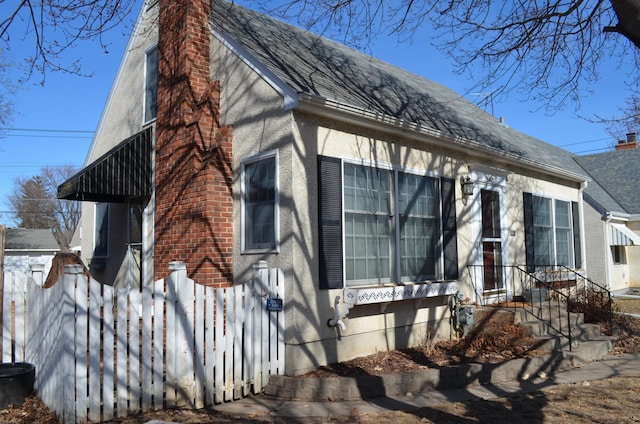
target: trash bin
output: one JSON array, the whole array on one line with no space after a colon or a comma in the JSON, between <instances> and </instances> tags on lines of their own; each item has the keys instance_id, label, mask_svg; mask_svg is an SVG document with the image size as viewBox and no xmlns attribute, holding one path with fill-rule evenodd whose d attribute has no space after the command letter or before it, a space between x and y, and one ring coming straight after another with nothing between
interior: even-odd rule
<instances>
[{"instance_id":1,"label":"trash bin","mask_svg":"<svg viewBox=\"0 0 640 424\"><path fill-rule=\"evenodd\" d=\"M0 409L6 409L10 404L21 405L27 397L33 392L35 380L35 367L33 364L22 362L16 363L0 363Z\"/></svg>"}]
</instances>

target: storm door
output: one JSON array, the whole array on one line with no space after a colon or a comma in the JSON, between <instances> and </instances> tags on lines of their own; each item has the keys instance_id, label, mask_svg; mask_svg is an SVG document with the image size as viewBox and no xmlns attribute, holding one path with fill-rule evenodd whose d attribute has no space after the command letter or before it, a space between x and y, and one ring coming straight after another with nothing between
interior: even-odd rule
<instances>
[{"instance_id":1,"label":"storm door","mask_svg":"<svg viewBox=\"0 0 640 424\"><path fill-rule=\"evenodd\" d=\"M481 239L482 253L483 275L483 295L487 295L498 294L504 290L504 279L503 266L500 209L500 192L486 189L481 189L482 228Z\"/></svg>"}]
</instances>

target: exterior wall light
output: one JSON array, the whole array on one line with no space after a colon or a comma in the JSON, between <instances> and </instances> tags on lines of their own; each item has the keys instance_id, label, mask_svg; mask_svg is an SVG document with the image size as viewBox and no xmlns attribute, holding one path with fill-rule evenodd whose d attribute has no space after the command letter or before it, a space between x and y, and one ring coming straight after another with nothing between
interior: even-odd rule
<instances>
[{"instance_id":1,"label":"exterior wall light","mask_svg":"<svg viewBox=\"0 0 640 424\"><path fill-rule=\"evenodd\" d=\"M473 195L473 186L474 184L472 180L471 180L469 176L465 176L467 177L461 177L460 180L462 194L464 197L468 197Z\"/></svg>"}]
</instances>

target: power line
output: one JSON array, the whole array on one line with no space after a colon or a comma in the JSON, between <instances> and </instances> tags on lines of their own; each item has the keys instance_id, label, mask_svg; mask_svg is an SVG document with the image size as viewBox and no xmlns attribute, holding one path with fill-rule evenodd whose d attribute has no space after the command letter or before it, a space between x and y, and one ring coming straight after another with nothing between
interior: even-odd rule
<instances>
[{"instance_id":1,"label":"power line","mask_svg":"<svg viewBox=\"0 0 640 424\"><path fill-rule=\"evenodd\" d=\"M597 153L604 152L612 150L611 148L607 147L603 148L602 148L586 150L575 152L574 153L579 155L587 153Z\"/></svg>"},{"instance_id":2,"label":"power line","mask_svg":"<svg viewBox=\"0 0 640 424\"><path fill-rule=\"evenodd\" d=\"M75 130L53 129L49 129L27 128L16 128L0 127L0 131L17 131L40 132L63 133L84 133L93 134L95 131L83 130Z\"/></svg>"},{"instance_id":3,"label":"power line","mask_svg":"<svg viewBox=\"0 0 640 424\"><path fill-rule=\"evenodd\" d=\"M10 135L10 137L28 137L47 138L68 139L90 139L93 137L89 136L75 136L53 135L44 135L22 134L12 134L14 135Z\"/></svg>"},{"instance_id":4,"label":"power line","mask_svg":"<svg viewBox=\"0 0 640 424\"><path fill-rule=\"evenodd\" d=\"M67 167L65 166L79 167L83 165L81 164L66 163L62 164L51 164L47 163L35 164L22 164L16 165L10 164L12 165L0 163L0 168L25 168L44 167L42 166L51 167Z\"/></svg>"},{"instance_id":5,"label":"power line","mask_svg":"<svg viewBox=\"0 0 640 424\"><path fill-rule=\"evenodd\" d=\"M608 140L612 140L614 138L610 137L606 137L602 138L590 140L575 142L565 144L557 145L557 147L561 147L570 146L574 145L585 144L602 141Z\"/></svg>"}]
</instances>

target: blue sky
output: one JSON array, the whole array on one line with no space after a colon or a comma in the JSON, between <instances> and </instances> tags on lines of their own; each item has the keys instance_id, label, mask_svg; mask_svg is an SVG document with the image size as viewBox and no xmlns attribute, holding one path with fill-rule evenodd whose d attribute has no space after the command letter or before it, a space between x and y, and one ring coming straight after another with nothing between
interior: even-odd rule
<instances>
[{"instance_id":1,"label":"blue sky","mask_svg":"<svg viewBox=\"0 0 640 424\"><path fill-rule=\"evenodd\" d=\"M123 28L112 31L107 35L110 53L105 54L96 43L88 42L80 44L71 53L80 58L85 71L94 73L89 78L59 73L48 73L44 86L37 77L21 86L14 99L16 113L11 128L0 141L0 224L15 226L7 212L6 198L12 191L15 177L32 177L44 166L73 165L82 166L91 141L92 132L96 127L128 39ZM601 82L593 87L594 94L582 99L581 109L577 111L570 108L548 117L541 105L521 102L512 94L506 103L493 103L493 114L497 117L505 117L507 124L515 129L577 153L596 153L608 149L614 142L603 126L587 122L577 116L591 117L595 114L606 116L616 116L627 95L624 78L613 71L604 70ZM467 79L454 73L451 62L429 45L416 42L399 44L396 37L378 37L370 46L369 54L444 85L462 94L471 84ZM467 99L478 102L478 96L468 95ZM11 47L18 52L22 49L17 44ZM420 33L413 39L420 40ZM429 34L421 34L426 40ZM242 4L251 2L235 1Z\"/></svg>"}]
</instances>

